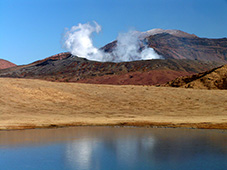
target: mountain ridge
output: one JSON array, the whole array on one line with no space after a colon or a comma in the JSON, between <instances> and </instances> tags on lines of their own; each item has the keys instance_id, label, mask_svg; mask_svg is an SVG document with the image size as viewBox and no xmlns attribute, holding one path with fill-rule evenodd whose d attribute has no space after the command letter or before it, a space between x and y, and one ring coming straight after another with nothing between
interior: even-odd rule
<instances>
[{"instance_id":1,"label":"mountain ridge","mask_svg":"<svg viewBox=\"0 0 227 170\"><path fill-rule=\"evenodd\" d=\"M163 56L164 59L143 60L127 62L100 62L87 60L86 58L81 58L73 55L67 52L60 53L29 64L10 68L2 70L0 70L0 77L31 78L55 81L80 82L85 83L117 84L122 85L128 84L147 85L154 85L166 83L180 76L184 76L206 71L227 63L227 38L217 39L200 38L192 34L189 34L179 30L166 30L157 29L148 31L149 35L142 39L140 39L141 43L140 52L145 48L150 47L154 49L159 55ZM107 53L111 53L117 45L117 41L114 41L99 49Z\"/></svg>"},{"instance_id":2,"label":"mountain ridge","mask_svg":"<svg viewBox=\"0 0 227 170\"><path fill-rule=\"evenodd\" d=\"M190 34L180 30L174 29L167 29L167 30L159 28L154 28L156 29L152 29L144 32L141 32L141 36L143 37L147 37L153 35L161 34L163 33L167 33L175 36L182 37L194 38L198 38L199 37L194 34Z\"/></svg>"},{"instance_id":3,"label":"mountain ridge","mask_svg":"<svg viewBox=\"0 0 227 170\"><path fill-rule=\"evenodd\" d=\"M182 31L178 30L169 30L155 34L148 35L144 36L141 40L141 45L140 50L143 50L146 46L149 48L153 48L157 54L161 56L165 59L185 59L196 60L213 61L227 63L227 38L220 38L216 39L202 38L198 37L195 35L186 33ZM105 52L110 53L115 49L117 45L117 40L111 42L100 48L102 50ZM179 31L180 32L179 36L174 35L174 33L171 34L167 32L175 32ZM182 36L185 34L187 36ZM147 34L146 33L141 34Z\"/></svg>"},{"instance_id":4,"label":"mountain ridge","mask_svg":"<svg viewBox=\"0 0 227 170\"><path fill-rule=\"evenodd\" d=\"M60 53L62 54L55 55L42 60L37 61L27 65L19 66L8 69L0 70L0 77L28 78L42 79L46 80L55 81L80 82L90 83L119 84L137 84L142 85L144 84L149 85L160 84L165 83L174 79L179 76L189 75L192 74L207 70L220 65L220 63L212 62L204 62L193 60L184 60L168 59L164 60L160 59L152 60L147 60L128 62L115 63L109 62L100 62L90 61L86 59L74 56L69 53Z\"/></svg>"}]
</instances>

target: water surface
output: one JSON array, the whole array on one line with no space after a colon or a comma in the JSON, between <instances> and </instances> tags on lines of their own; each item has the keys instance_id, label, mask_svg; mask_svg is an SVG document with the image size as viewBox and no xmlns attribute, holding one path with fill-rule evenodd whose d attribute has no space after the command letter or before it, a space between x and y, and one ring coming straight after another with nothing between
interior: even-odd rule
<instances>
[{"instance_id":1,"label":"water surface","mask_svg":"<svg viewBox=\"0 0 227 170\"><path fill-rule=\"evenodd\" d=\"M128 127L123 128L103 127L75 127L73 128L47 129L41 129L17 131L0 131L0 170L90 170L170 170L200 170L204 169L209 170L222 170L227 169L227 131L211 130L175 129L130 128Z\"/></svg>"}]
</instances>

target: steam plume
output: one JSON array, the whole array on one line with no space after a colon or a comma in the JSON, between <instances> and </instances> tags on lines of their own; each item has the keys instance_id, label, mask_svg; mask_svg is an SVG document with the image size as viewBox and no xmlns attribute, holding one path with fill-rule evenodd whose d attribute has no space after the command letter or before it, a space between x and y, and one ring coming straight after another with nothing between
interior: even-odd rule
<instances>
[{"instance_id":1,"label":"steam plume","mask_svg":"<svg viewBox=\"0 0 227 170\"><path fill-rule=\"evenodd\" d=\"M66 33L64 37L64 42L63 46L74 55L81 57L86 58L90 60L94 60L101 61L101 58L99 57L103 56L99 54L99 50L93 46L91 36L93 32L99 33L101 30L101 26L94 22L93 25L89 24L90 23L82 24L78 24L78 26L74 26L68 31Z\"/></svg>"},{"instance_id":2,"label":"steam plume","mask_svg":"<svg viewBox=\"0 0 227 170\"><path fill-rule=\"evenodd\" d=\"M115 62L130 61L141 60L158 59L162 57L155 52L152 48L148 48L147 46L143 44L143 51L140 50L142 41L140 39L140 33L135 31L130 31L126 33L120 33L117 38L117 44L111 53L107 53L93 46L91 35L95 32L98 33L101 31L101 27L98 23L94 22L92 24L88 23L84 24L78 24L78 26L74 26L69 30L65 34L63 47L70 51L74 55L92 60L104 62L110 61Z\"/></svg>"}]
</instances>

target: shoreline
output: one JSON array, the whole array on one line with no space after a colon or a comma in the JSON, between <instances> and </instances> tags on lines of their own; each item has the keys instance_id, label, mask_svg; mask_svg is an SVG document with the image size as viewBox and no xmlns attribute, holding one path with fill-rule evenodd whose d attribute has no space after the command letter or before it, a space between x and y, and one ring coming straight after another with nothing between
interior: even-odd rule
<instances>
[{"instance_id":1,"label":"shoreline","mask_svg":"<svg viewBox=\"0 0 227 170\"><path fill-rule=\"evenodd\" d=\"M194 123L170 123L162 122L164 123L158 122L129 122L109 123L89 123L77 122L75 123L70 123L56 124L36 125L28 125L12 126L1 127L0 125L0 132L3 131L25 130L32 129L47 129L58 128L77 127L125 127L133 127L137 128L141 127L152 128L177 128L196 129L223 130L227 130L227 123L212 123L208 122Z\"/></svg>"}]
</instances>

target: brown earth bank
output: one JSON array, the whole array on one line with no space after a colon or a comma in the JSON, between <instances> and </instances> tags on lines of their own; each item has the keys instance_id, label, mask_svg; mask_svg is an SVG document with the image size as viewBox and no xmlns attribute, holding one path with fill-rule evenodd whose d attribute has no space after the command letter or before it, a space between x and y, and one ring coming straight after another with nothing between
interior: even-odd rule
<instances>
[{"instance_id":1,"label":"brown earth bank","mask_svg":"<svg viewBox=\"0 0 227 170\"><path fill-rule=\"evenodd\" d=\"M227 89L227 65L223 65L225 66L218 67L208 71L201 73L193 75L183 77L179 77L172 81L168 82L165 86L170 87L178 87L202 89Z\"/></svg>"},{"instance_id":2,"label":"brown earth bank","mask_svg":"<svg viewBox=\"0 0 227 170\"><path fill-rule=\"evenodd\" d=\"M17 65L13 63L3 59L0 59L0 69L4 69L16 66Z\"/></svg>"},{"instance_id":3,"label":"brown earth bank","mask_svg":"<svg viewBox=\"0 0 227 170\"><path fill-rule=\"evenodd\" d=\"M129 85L125 86L103 85L73 83L51 82L39 80L4 78L0 78L0 108L1 112L0 117L0 130L15 129L42 128L47 128L71 126L85 126L89 125L94 126L144 126L155 127L153 126L172 127L202 128L211 129L227 129L227 91L191 89L162 87L144 86L137 86Z\"/></svg>"}]
</instances>

